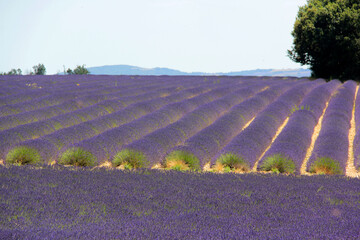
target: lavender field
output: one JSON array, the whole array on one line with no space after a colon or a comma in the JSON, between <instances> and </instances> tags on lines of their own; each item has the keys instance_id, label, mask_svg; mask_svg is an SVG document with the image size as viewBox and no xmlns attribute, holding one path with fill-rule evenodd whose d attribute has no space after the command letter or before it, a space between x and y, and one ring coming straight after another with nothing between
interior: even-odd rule
<instances>
[{"instance_id":1,"label":"lavender field","mask_svg":"<svg viewBox=\"0 0 360 240\"><path fill-rule=\"evenodd\" d=\"M0 239L158 239L355 239L360 239L360 183L358 179L341 176L294 176L263 174L241 174L231 173L221 174L209 173L149 170L127 171L80 168L76 170L60 166L38 169L27 167L11 166L7 168L0 166L0 210Z\"/></svg>"},{"instance_id":2,"label":"lavender field","mask_svg":"<svg viewBox=\"0 0 360 240\"><path fill-rule=\"evenodd\" d=\"M360 100L357 83L350 80L345 82L274 77L174 76L0 76L0 239L360 239L360 183L359 179L360 155Z\"/></svg>"},{"instance_id":3,"label":"lavender field","mask_svg":"<svg viewBox=\"0 0 360 240\"><path fill-rule=\"evenodd\" d=\"M121 168L164 168L202 170L222 172L227 171L250 172L277 171L294 174L331 173L324 164L316 168L312 166L322 159L337 167L337 171L332 173L357 177L360 164L360 105L356 82L350 80L343 83L337 80L326 82L321 79L314 80L294 78L264 77L187 76L0 76L0 159L5 163L44 165L58 164L84 166L109 166ZM289 171L274 163L267 169L268 161L276 161L280 158L287 160L292 167ZM27 151L32 151L36 159L20 159Z\"/></svg>"}]
</instances>

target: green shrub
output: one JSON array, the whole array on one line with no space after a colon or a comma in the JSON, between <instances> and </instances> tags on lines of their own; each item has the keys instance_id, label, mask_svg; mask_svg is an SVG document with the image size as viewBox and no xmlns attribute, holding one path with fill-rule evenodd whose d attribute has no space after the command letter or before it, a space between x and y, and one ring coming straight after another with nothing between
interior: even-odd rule
<instances>
[{"instance_id":1,"label":"green shrub","mask_svg":"<svg viewBox=\"0 0 360 240\"><path fill-rule=\"evenodd\" d=\"M295 171L295 165L293 161L285 156L281 154L276 154L274 155L269 157L265 159L260 168L264 171L271 171L275 173L294 173Z\"/></svg>"},{"instance_id":2,"label":"green shrub","mask_svg":"<svg viewBox=\"0 0 360 240\"><path fill-rule=\"evenodd\" d=\"M145 156L141 152L133 150L125 149L116 154L114 157L112 162L115 167L123 165L125 169L132 169L145 168L149 166L149 164Z\"/></svg>"},{"instance_id":3,"label":"green shrub","mask_svg":"<svg viewBox=\"0 0 360 240\"><path fill-rule=\"evenodd\" d=\"M64 152L61 156L59 160L59 164L66 165L81 166L85 167L86 166L94 166L97 161L95 156L89 152L84 150L80 148L71 148Z\"/></svg>"},{"instance_id":4,"label":"green shrub","mask_svg":"<svg viewBox=\"0 0 360 240\"><path fill-rule=\"evenodd\" d=\"M342 174L342 171L339 162L332 159L333 158L325 157L320 157L322 158L317 158L315 162L310 166L310 171L311 173L322 174L327 174L331 175L338 174Z\"/></svg>"},{"instance_id":5,"label":"green shrub","mask_svg":"<svg viewBox=\"0 0 360 240\"><path fill-rule=\"evenodd\" d=\"M40 163L41 159L41 157L37 150L34 149L29 147L24 146L20 146L13 149L7 154L6 158L6 162L13 164L21 165L30 164L35 164Z\"/></svg>"},{"instance_id":6,"label":"green shrub","mask_svg":"<svg viewBox=\"0 0 360 240\"><path fill-rule=\"evenodd\" d=\"M228 153L223 155L222 155L217 159L217 163L222 165L223 167L225 172L227 172L239 170L245 172L250 171L250 168L248 164L243 158L238 156L238 155L232 153Z\"/></svg>"},{"instance_id":7,"label":"green shrub","mask_svg":"<svg viewBox=\"0 0 360 240\"><path fill-rule=\"evenodd\" d=\"M196 157L192 154L184 151L179 150L171 152L166 158L165 163L166 168L170 169L179 170L200 170L200 164L198 158Z\"/></svg>"}]
</instances>

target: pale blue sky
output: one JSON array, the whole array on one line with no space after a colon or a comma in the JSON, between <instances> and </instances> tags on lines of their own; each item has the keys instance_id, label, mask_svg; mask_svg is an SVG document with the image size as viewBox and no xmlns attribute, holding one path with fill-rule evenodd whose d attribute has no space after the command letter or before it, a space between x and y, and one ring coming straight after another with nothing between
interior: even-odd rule
<instances>
[{"instance_id":1,"label":"pale blue sky","mask_svg":"<svg viewBox=\"0 0 360 240\"><path fill-rule=\"evenodd\" d=\"M286 55L292 44L291 33L299 6L305 5L307 0L144 0L0 0L0 72L8 71L12 68L20 68L25 72L38 63L44 63L50 75L63 70L63 65L72 68L85 63L87 67L120 64L134 65L147 68L156 67L167 67L184 71L221 72L247 70L261 68L297 68L302 66L291 61Z\"/></svg>"}]
</instances>

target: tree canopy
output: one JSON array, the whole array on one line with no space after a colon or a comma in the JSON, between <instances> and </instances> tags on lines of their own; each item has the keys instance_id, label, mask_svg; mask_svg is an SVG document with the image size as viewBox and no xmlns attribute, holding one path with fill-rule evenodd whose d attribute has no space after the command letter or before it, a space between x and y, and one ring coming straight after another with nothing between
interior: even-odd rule
<instances>
[{"instance_id":1,"label":"tree canopy","mask_svg":"<svg viewBox=\"0 0 360 240\"><path fill-rule=\"evenodd\" d=\"M288 51L288 56L294 61L305 65L309 65L312 72L312 77L331 78L360 80L360 4L359 0L308 0L307 4L299 9L292 34L294 38L292 49Z\"/></svg>"},{"instance_id":2,"label":"tree canopy","mask_svg":"<svg viewBox=\"0 0 360 240\"><path fill-rule=\"evenodd\" d=\"M85 66L86 65L79 66L79 65L74 69L73 73L76 74L89 74L89 72Z\"/></svg>"},{"instance_id":3,"label":"tree canopy","mask_svg":"<svg viewBox=\"0 0 360 240\"><path fill-rule=\"evenodd\" d=\"M85 66L86 65L79 66L81 65L77 65L77 67L73 70L69 68L66 70L66 74L72 75L73 74L80 75L84 75L85 73L85 75L90 73ZM65 74L65 69L64 72Z\"/></svg>"},{"instance_id":4,"label":"tree canopy","mask_svg":"<svg viewBox=\"0 0 360 240\"><path fill-rule=\"evenodd\" d=\"M46 73L46 69L44 65L45 64L39 64L34 66L33 65L34 74L37 75L45 75Z\"/></svg>"},{"instance_id":5,"label":"tree canopy","mask_svg":"<svg viewBox=\"0 0 360 240\"><path fill-rule=\"evenodd\" d=\"M11 69L10 71L6 73L7 72L3 73L0 73L0 75L22 75L22 71L19 67L18 69Z\"/></svg>"}]
</instances>

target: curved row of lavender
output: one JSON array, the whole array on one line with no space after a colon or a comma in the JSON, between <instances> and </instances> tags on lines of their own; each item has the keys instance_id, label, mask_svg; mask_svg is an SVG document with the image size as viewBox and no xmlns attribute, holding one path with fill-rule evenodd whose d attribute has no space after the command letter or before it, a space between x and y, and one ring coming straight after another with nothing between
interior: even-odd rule
<instances>
[{"instance_id":1,"label":"curved row of lavender","mask_svg":"<svg viewBox=\"0 0 360 240\"><path fill-rule=\"evenodd\" d=\"M46 119L60 115L70 112L102 102L101 104L105 104L101 101L117 99L123 97L135 96L143 93L156 90L162 86L138 87L134 89L124 88L114 88L107 90L107 93L101 93L101 91L94 92L93 90L80 94L84 96L80 96L78 94L73 98L57 105L49 105L49 106L27 111L20 111L20 113L11 115L5 114L0 119L0 129L3 130L15 127L19 125L40 121ZM29 101L29 105L37 106L35 101ZM52 95L51 97L55 98L57 97ZM13 107L10 111L14 111ZM22 107L24 105L18 104Z\"/></svg>"},{"instance_id":2,"label":"curved row of lavender","mask_svg":"<svg viewBox=\"0 0 360 240\"><path fill-rule=\"evenodd\" d=\"M306 95L308 93L317 86L324 83L324 80L319 80L307 82L301 84L293 87L280 96L276 101L268 105L263 111L259 113L250 125L246 129L236 136L217 154L212 158L211 165L215 164L217 159L223 154L232 153L244 159L251 169L252 169L262 154L270 144L278 129L290 114L293 107L298 106Z\"/></svg>"},{"instance_id":3,"label":"curved row of lavender","mask_svg":"<svg viewBox=\"0 0 360 240\"><path fill-rule=\"evenodd\" d=\"M116 128L107 131L88 140L83 141L74 145L87 150L95 155L100 162L111 159L116 153L122 149L124 145L128 144L158 129L166 128L170 124L174 123L185 116L191 116L196 115L198 120L206 119L210 125L211 119L227 109L230 106L243 99L250 91L260 91L264 86L264 82L257 85L251 84L247 87L242 84L237 86L233 85L219 88L202 95L176 103L170 104L150 114L144 116L134 121ZM151 149L156 149L157 142L152 142Z\"/></svg>"},{"instance_id":4,"label":"curved row of lavender","mask_svg":"<svg viewBox=\"0 0 360 240\"><path fill-rule=\"evenodd\" d=\"M199 161L201 168L203 168L206 163L210 163L212 157L214 156L239 133L241 132L243 127L262 110L269 104L273 102L276 98L288 89L294 85L291 84L280 84L280 85L272 87L237 105L233 106L228 112L218 119L212 124L187 139L178 146L169 149L169 153L178 150L193 154ZM166 142L167 146L168 142Z\"/></svg>"},{"instance_id":5,"label":"curved row of lavender","mask_svg":"<svg viewBox=\"0 0 360 240\"><path fill-rule=\"evenodd\" d=\"M344 83L337 91L330 101L327 109L324 115L322 123L322 127L318 137L315 143L314 149L307 166L307 170L309 170L312 164L319 158L325 157L333 159L339 163L344 174L345 172L348 159L349 137L350 122L351 120L357 82L351 80Z\"/></svg>"},{"instance_id":6,"label":"curved row of lavender","mask_svg":"<svg viewBox=\"0 0 360 240\"><path fill-rule=\"evenodd\" d=\"M3 106L0 106L0 115L1 117L10 115L15 117L14 114L27 112L51 106L58 105L69 99L76 100L84 96L100 96L107 97L106 99L116 98L128 95L135 95L137 91L142 91L142 92L155 90L161 88L174 86L183 87L178 83L185 84L196 84L196 82L187 80L179 80L164 84L164 80L162 81L152 81L149 83L139 82L131 84L122 83L121 86L104 86L106 87L99 86L95 88L93 86L80 89L75 83L70 83L70 85L65 88L59 88L47 90L48 89L40 89L36 90L37 97L24 102L20 102L13 104L7 104ZM6 100L7 100L12 97L7 97ZM14 97L18 97L18 93Z\"/></svg>"},{"instance_id":7,"label":"curved row of lavender","mask_svg":"<svg viewBox=\"0 0 360 240\"><path fill-rule=\"evenodd\" d=\"M62 115L57 117L56 121L49 120L55 127L57 123L62 125L67 123L71 126L54 131L37 139L21 142L16 145L23 145L32 147L40 151L44 159L49 160L56 156L57 154L62 148L81 140L92 137L110 129L132 121L140 117L150 113L170 103L182 100L192 96L197 93L201 93L208 90L208 88L195 88L195 91L191 89L178 92L173 86L169 89L165 89L167 97L162 97L164 91L158 90L152 93L144 94L140 97L134 98L130 97L132 101L138 101L118 111L95 118L91 120L87 121L71 114ZM39 128L39 132L44 129L43 126ZM78 124L74 124L74 122L78 122Z\"/></svg>"},{"instance_id":8,"label":"curved row of lavender","mask_svg":"<svg viewBox=\"0 0 360 240\"><path fill-rule=\"evenodd\" d=\"M280 154L292 160L295 165L295 173L300 173L300 169L305 158L306 153L311 143L313 132L316 125L326 105L334 91L341 85L340 81L334 79L333 81L320 85L307 94L295 112L291 114L289 121L268 150L263 157L263 160L276 154Z\"/></svg>"},{"instance_id":9,"label":"curved row of lavender","mask_svg":"<svg viewBox=\"0 0 360 240\"><path fill-rule=\"evenodd\" d=\"M95 121L99 122L103 121L105 124L108 119L116 118L117 115L121 114L120 110L126 111L131 114L131 109L136 108L139 110L137 114L143 114L140 112L142 104L148 104L149 101L159 101L163 100L163 94L169 95L173 98L179 95L173 94L178 92L176 87L172 87L168 88L158 89L148 93L111 100L111 105L107 104L104 105L104 101L92 106L80 109L76 111L61 115L41 121L18 126L17 127L0 132L0 156L2 156L15 145L28 139L36 138L35 143L45 139L50 139L55 136L57 144L60 141L59 136L65 138L65 143L67 137L65 132L77 132L79 138L82 134L82 130L86 130L81 126L89 126L89 121L93 122ZM116 122L112 122L108 127L116 126ZM190 95L194 94L191 88L187 94ZM110 113L112 109L119 109L116 112ZM205 86L205 89L201 88L197 91L203 91L207 89ZM132 114L136 116L135 112Z\"/></svg>"},{"instance_id":10,"label":"curved row of lavender","mask_svg":"<svg viewBox=\"0 0 360 240\"><path fill-rule=\"evenodd\" d=\"M254 102L258 104L262 103L266 104L265 98L271 98L277 95L283 89L288 87L286 83L284 87L271 87L269 89L256 94L259 90L263 90L261 84L257 89L253 86L247 87L230 94L219 100L199 107L176 122L165 127L157 130L152 133L145 136L123 147L125 149L129 149L141 152L146 158L152 166L162 162L167 153L175 147L184 143L185 141L208 127L213 126L223 116L227 116L232 109L238 109L242 106L247 106L246 108L251 111L251 108L256 105ZM226 112L219 111L219 106L223 105L222 110L226 109ZM228 104L228 106L222 104ZM270 86L272 85L269 81Z\"/></svg>"},{"instance_id":11,"label":"curved row of lavender","mask_svg":"<svg viewBox=\"0 0 360 240\"><path fill-rule=\"evenodd\" d=\"M163 172L152 170L129 171L81 170L74 171L66 168L54 168L34 169L26 167L0 167L0 204L1 208L0 221L0 239L30 239L34 240L53 239L232 239L347 239L359 239L360 235L360 183L359 179L336 176L290 176L278 175L191 173L171 171Z\"/></svg>"},{"instance_id":12,"label":"curved row of lavender","mask_svg":"<svg viewBox=\"0 0 360 240\"><path fill-rule=\"evenodd\" d=\"M15 126L52 118L52 121L58 121L61 125L65 126L69 125L65 122L71 122L71 121L61 118L57 120L56 116L63 115L68 112L72 112L67 116L75 115L81 118L86 118L90 121L89 116L93 115L98 117L107 113L101 113L105 110L110 113L118 110L130 104L148 99L154 96L159 97L171 94L175 91L183 89L194 88L198 86L207 86L201 83L195 83L191 82L182 84L181 89L178 87L178 83L174 83L163 86L164 84L148 86L142 86L136 85L136 88L115 88L116 91L104 94L98 94L94 95L92 91L83 96L78 96L75 98L58 105L41 108L33 111L26 111L19 114L8 116L0 117L0 129L3 130L15 127ZM71 111L67 109L75 109Z\"/></svg>"},{"instance_id":13,"label":"curved row of lavender","mask_svg":"<svg viewBox=\"0 0 360 240\"><path fill-rule=\"evenodd\" d=\"M354 165L356 169L360 170L360 92L359 90L356 97L355 108L355 122L356 128L355 132L356 132L355 138L353 143L354 155Z\"/></svg>"},{"instance_id":14,"label":"curved row of lavender","mask_svg":"<svg viewBox=\"0 0 360 240\"><path fill-rule=\"evenodd\" d=\"M49 77L31 78L20 77L9 84L8 89L18 89L12 94L0 91L0 99L7 99L6 104L0 105L4 112L0 117L0 158L4 159L7 153L15 146L30 146L39 151L46 163L56 159L66 150L73 147L80 147L94 154L98 159L98 164L111 159L114 155L125 148L143 151L153 165L161 162L167 154L175 150L184 150L198 156L201 166L210 161L213 165L219 155L231 151L245 157L252 167L270 143L278 127L292 112L292 107L305 108L292 114L287 125L261 161L271 154L279 151L291 156L296 163L300 165L314 125L321 114L325 100L336 86L341 85L337 80L325 84L323 80L310 81L306 79L297 79L230 77L171 77L93 76L86 77L50 76ZM355 92L354 82L349 81L344 84L344 88ZM241 131L245 123L256 117L249 127ZM293 88L275 99L283 90L289 87ZM0 77L0 84L5 84L4 77ZM26 96L15 102L16 96Z\"/></svg>"}]
</instances>

